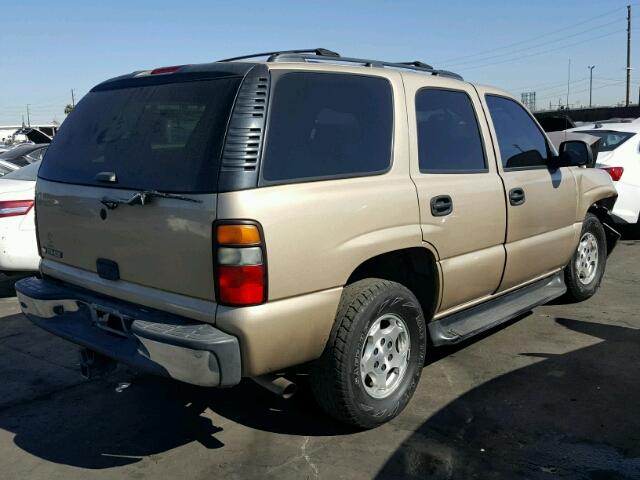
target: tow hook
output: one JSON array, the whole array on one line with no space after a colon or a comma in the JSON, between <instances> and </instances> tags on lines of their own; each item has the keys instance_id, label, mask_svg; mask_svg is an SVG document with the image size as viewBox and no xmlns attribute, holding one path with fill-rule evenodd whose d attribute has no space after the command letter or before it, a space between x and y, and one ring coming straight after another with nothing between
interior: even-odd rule
<instances>
[{"instance_id":1,"label":"tow hook","mask_svg":"<svg viewBox=\"0 0 640 480\"><path fill-rule=\"evenodd\" d=\"M117 366L117 362L92 350L86 348L81 350L80 355L81 356L80 369L81 375L86 379L93 379L107 374L113 371Z\"/></svg>"}]
</instances>

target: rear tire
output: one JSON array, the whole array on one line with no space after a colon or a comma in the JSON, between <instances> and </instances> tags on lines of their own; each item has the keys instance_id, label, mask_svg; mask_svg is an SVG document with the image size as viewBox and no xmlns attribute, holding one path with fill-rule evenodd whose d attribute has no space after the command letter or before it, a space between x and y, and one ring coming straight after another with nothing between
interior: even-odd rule
<instances>
[{"instance_id":1,"label":"rear tire","mask_svg":"<svg viewBox=\"0 0 640 480\"><path fill-rule=\"evenodd\" d=\"M580 236L578 247L564 273L567 290L566 298L571 301L579 302L587 299L594 295L598 289L604 274L607 257L607 248L605 232L602 223L595 215L588 213L585 218Z\"/></svg>"},{"instance_id":2,"label":"rear tire","mask_svg":"<svg viewBox=\"0 0 640 480\"><path fill-rule=\"evenodd\" d=\"M317 402L326 413L343 422L361 428L373 428L392 419L404 409L416 389L424 364L427 334L421 307L413 294L401 284L381 279L365 279L345 287L338 310L335 324L322 356L315 363L311 379L311 386Z\"/></svg>"}]
</instances>

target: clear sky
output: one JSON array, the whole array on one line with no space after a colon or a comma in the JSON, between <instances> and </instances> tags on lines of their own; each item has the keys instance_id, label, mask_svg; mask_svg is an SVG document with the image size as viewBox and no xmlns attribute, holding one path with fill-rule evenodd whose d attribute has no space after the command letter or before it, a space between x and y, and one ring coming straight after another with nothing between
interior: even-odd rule
<instances>
[{"instance_id":1,"label":"clear sky","mask_svg":"<svg viewBox=\"0 0 640 480\"><path fill-rule=\"evenodd\" d=\"M536 91L538 107L566 101L568 62L571 58L570 105L588 104L588 65L594 65L593 103L614 104L623 100L626 56L626 4L632 3L632 67L640 69L640 0L479 0L313 1L296 1L128 0L24 0L18 1L4 0L0 12L0 124L19 123L29 103L32 122L61 121L73 87L77 99L102 80L125 72L159 66L205 62L246 53L283 49L325 47L349 56L403 61L416 59L461 73L467 80L497 85L519 96L522 91ZM632 70L632 100L637 103L640 72Z\"/></svg>"}]
</instances>

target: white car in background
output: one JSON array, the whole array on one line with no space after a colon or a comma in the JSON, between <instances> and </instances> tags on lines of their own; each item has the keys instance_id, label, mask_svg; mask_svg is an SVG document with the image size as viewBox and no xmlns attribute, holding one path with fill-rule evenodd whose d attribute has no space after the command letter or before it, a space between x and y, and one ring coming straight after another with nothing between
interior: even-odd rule
<instances>
[{"instance_id":1,"label":"white car in background","mask_svg":"<svg viewBox=\"0 0 640 480\"><path fill-rule=\"evenodd\" d=\"M17 170L21 168L21 167L11 162L0 160L0 177Z\"/></svg>"},{"instance_id":2,"label":"white car in background","mask_svg":"<svg viewBox=\"0 0 640 480\"><path fill-rule=\"evenodd\" d=\"M612 212L615 218L622 223L638 224L640 220L640 134L640 120L627 123L599 123L584 125L567 131L586 133L601 138L596 167L606 170L613 180L619 195Z\"/></svg>"},{"instance_id":3,"label":"white car in background","mask_svg":"<svg viewBox=\"0 0 640 480\"><path fill-rule=\"evenodd\" d=\"M40 161L19 169L0 177L0 273L7 277L38 269L40 257L38 251L35 230L34 212L35 184Z\"/></svg>"}]
</instances>

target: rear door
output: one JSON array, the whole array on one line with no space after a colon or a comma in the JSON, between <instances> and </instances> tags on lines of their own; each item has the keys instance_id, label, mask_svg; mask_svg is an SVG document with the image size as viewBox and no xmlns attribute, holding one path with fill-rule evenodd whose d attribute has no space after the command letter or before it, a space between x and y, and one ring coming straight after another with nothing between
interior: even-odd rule
<instances>
[{"instance_id":1,"label":"rear door","mask_svg":"<svg viewBox=\"0 0 640 480\"><path fill-rule=\"evenodd\" d=\"M160 79L130 81L92 90L77 106L64 123L45 155L37 184L37 223L44 271L82 286L86 280L96 281L113 295L143 286L165 293L166 304L171 302L170 293L214 301L212 254L212 224L215 219L217 177L223 139L232 106L240 81L239 77L209 79L182 77L177 82L168 77ZM124 203L144 191L164 192L175 198L147 197L145 202ZM115 264L118 278L112 278Z\"/></svg>"},{"instance_id":2,"label":"rear door","mask_svg":"<svg viewBox=\"0 0 640 480\"><path fill-rule=\"evenodd\" d=\"M411 137L411 174L417 190L423 239L434 246L439 255L443 279L440 313L488 298L498 287L503 272L505 257L503 244L506 226L505 203L502 183L498 175L488 130L476 92L471 85L440 78L430 78L427 83L424 76L407 75L405 81L407 92L409 117Z\"/></svg>"},{"instance_id":3,"label":"rear door","mask_svg":"<svg viewBox=\"0 0 640 480\"><path fill-rule=\"evenodd\" d=\"M575 178L569 167L553 169L549 167L549 161L554 152L544 133L527 110L516 101L497 92L477 87L490 119L491 131L495 141L499 162L500 174L504 183L507 208L506 267L499 291L511 289L557 270L567 264L576 246L580 224L575 222L577 214L577 186Z\"/></svg>"}]
</instances>

